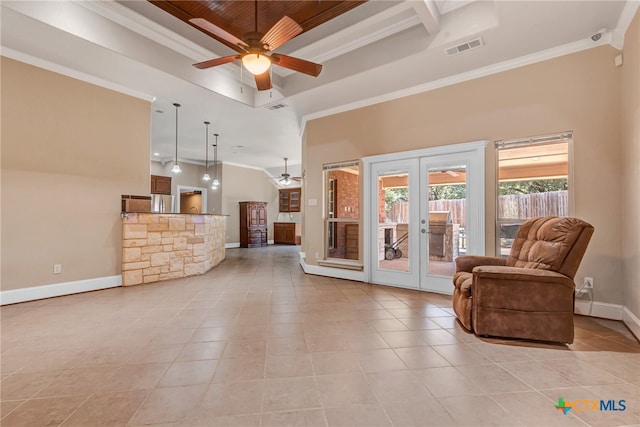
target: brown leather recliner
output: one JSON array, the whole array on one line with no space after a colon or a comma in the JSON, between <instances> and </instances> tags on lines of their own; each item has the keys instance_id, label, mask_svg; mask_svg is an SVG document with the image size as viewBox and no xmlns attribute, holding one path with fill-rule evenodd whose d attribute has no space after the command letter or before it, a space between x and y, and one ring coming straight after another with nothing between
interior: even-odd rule
<instances>
[{"instance_id":1,"label":"brown leather recliner","mask_svg":"<svg viewBox=\"0 0 640 427\"><path fill-rule=\"evenodd\" d=\"M516 338L567 343L572 343L574 338L573 316L574 312L574 277L594 230L593 226L577 218L563 217L542 217L528 220L522 224L513 243L509 257L503 258L480 256L461 256L456 259L456 272L453 278L454 287L453 308L463 326L479 335Z\"/></svg>"}]
</instances>

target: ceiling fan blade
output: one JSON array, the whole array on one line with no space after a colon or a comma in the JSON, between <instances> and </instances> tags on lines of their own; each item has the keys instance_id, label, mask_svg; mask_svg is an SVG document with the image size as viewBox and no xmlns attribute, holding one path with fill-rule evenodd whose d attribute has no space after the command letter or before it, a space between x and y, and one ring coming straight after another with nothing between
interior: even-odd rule
<instances>
[{"instance_id":1,"label":"ceiling fan blade","mask_svg":"<svg viewBox=\"0 0 640 427\"><path fill-rule=\"evenodd\" d=\"M254 78L255 77L256 84L258 91L267 90L272 88L271 79L269 71L267 71L259 75L255 75Z\"/></svg>"},{"instance_id":2,"label":"ceiling fan blade","mask_svg":"<svg viewBox=\"0 0 640 427\"><path fill-rule=\"evenodd\" d=\"M320 73L322 69L322 65L290 56L279 54L273 53L271 57L273 63L279 66L303 73L315 77L317 77Z\"/></svg>"},{"instance_id":3,"label":"ceiling fan blade","mask_svg":"<svg viewBox=\"0 0 640 427\"><path fill-rule=\"evenodd\" d=\"M266 50L268 51L272 51L304 31L302 27L292 19L287 16L283 16L260 40L263 45L267 45Z\"/></svg>"},{"instance_id":4,"label":"ceiling fan blade","mask_svg":"<svg viewBox=\"0 0 640 427\"><path fill-rule=\"evenodd\" d=\"M237 46L236 50L240 52L244 52L248 47L247 43L217 26L202 18L191 18L189 22L215 36L219 37L235 46Z\"/></svg>"},{"instance_id":5,"label":"ceiling fan blade","mask_svg":"<svg viewBox=\"0 0 640 427\"><path fill-rule=\"evenodd\" d=\"M222 57L209 60L194 64L193 64L195 68L204 69L232 62L241 58L239 55L232 55L230 56Z\"/></svg>"}]
</instances>

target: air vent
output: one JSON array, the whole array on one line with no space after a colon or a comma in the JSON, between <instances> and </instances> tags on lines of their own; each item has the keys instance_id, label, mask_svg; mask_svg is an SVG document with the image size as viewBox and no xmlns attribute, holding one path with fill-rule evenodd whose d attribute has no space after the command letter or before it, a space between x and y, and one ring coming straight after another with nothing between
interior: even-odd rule
<instances>
[{"instance_id":1,"label":"air vent","mask_svg":"<svg viewBox=\"0 0 640 427\"><path fill-rule=\"evenodd\" d=\"M281 103L277 104L276 104L268 106L267 109L271 110L275 110L283 108L284 108L288 105Z\"/></svg>"},{"instance_id":2,"label":"air vent","mask_svg":"<svg viewBox=\"0 0 640 427\"><path fill-rule=\"evenodd\" d=\"M446 55L454 55L473 49L483 46L483 40L479 37L474 39L473 39L463 43L456 46L445 49Z\"/></svg>"}]
</instances>

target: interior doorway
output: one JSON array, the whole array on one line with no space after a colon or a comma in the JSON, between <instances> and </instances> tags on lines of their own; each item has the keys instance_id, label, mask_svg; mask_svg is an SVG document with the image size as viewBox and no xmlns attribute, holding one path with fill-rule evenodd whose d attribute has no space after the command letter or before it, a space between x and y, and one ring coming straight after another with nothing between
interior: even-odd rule
<instances>
[{"instance_id":1,"label":"interior doorway","mask_svg":"<svg viewBox=\"0 0 640 427\"><path fill-rule=\"evenodd\" d=\"M178 196L176 201L177 205L177 212L189 214L207 213L207 189L202 187L197 187L178 185L177 188Z\"/></svg>"}]
</instances>

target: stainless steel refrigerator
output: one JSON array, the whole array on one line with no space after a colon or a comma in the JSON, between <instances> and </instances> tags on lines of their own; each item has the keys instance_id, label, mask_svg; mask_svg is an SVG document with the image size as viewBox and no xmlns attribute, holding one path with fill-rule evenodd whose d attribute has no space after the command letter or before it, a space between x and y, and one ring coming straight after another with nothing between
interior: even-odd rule
<instances>
[{"instance_id":1,"label":"stainless steel refrigerator","mask_svg":"<svg viewBox=\"0 0 640 427\"><path fill-rule=\"evenodd\" d=\"M151 197L152 211L162 213L171 213L175 212L175 196L173 195L152 194Z\"/></svg>"}]
</instances>

